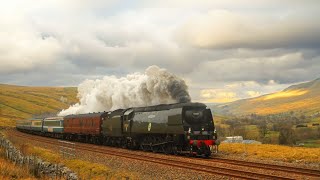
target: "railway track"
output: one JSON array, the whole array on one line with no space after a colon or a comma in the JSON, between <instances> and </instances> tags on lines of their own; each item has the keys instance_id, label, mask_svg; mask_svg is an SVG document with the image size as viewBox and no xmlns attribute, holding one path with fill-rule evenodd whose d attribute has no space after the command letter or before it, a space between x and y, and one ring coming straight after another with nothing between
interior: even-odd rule
<instances>
[{"instance_id":1,"label":"railway track","mask_svg":"<svg viewBox=\"0 0 320 180\"><path fill-rule=\"evenodd\" d=\"M311 177L316 177L320 178L320 171L308 169L266 164L232 160L226 159L205 159L205 161L209 163L205 165L200 163L197 163L198 159L195 159L195 162L189 162L182 160L177 160L165 158L161 158L153 156L149 153L145 153L145 155L138 154L139 156L133 152L120 153L119 151L109 147L95 145L76 142L76 149L97 153L115 156L142 161L186 169L192 170L200 172L219 175L237 178L244 179L293 179L291 178L283 177L272 174L266 174L258 173L246 170L242 170L235 168L228 168L215 165L213 163L225 163L237 166L244 167L256 168L281 172L283 172ZM10 132L18 137L30 139L41 142L50 144L61 145L57 139L48 138L39 136L35 136L15 131ZM190 160L190 158L187 159Z\"/></svg>"},{"instance_id":2,"label":"railway track","mask_svg":"<svg viewBox=\"0 0 320 180\"><path fill-rule=\"evenodd\" d=\"M215 159L206 160L204 161L218 162L225 163L233 165L237 165L249 167L266 169L270 170L274 170L279 171L290 173L295 173L303 175L316 177L320 178L320 171L318 170L309 169L305 168L300 168L288 166L285 166L270 164L261 163L244 161L239 160L235 160L220 158L213 158Z\"/></svg>"}]
</instances>

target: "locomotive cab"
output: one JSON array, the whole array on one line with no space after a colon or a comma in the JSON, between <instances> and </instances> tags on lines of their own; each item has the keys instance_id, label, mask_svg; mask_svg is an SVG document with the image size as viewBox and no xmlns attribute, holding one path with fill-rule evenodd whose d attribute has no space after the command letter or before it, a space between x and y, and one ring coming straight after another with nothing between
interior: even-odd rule
<instances>
[{"instance_id":1,"label":"locomotive cab","mask_svg":"<svg viewBox=\"0 0 320 180\"><path fill-rule=\"evenodd\" d=\"M186 138L186 140L189 142L191 154L200 155L210 156L211 154L211 150L210 150L213 145L215 145L215 141L217 137L213 121L211 110L207 108L201 107L185 107L184 112L184 123L183 121Z\"/></svg>"}]
</instances>

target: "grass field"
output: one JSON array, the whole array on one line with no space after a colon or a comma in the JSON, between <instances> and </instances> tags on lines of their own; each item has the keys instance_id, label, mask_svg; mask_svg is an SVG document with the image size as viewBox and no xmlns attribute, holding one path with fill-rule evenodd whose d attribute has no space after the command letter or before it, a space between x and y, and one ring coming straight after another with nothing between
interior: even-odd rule
<instances>
[{"instance_id":1,"label":"grass field","mask_svg":"<svg viewBox=\"0 0 320 180\"><path fill-rule=\"evenodd\" d=\"M0 126L15 126L15 120L29 118L37 114L52 113L56 113L61 110L78 101L76 97L77 89L73 87L33 87L19 86L0 84Z\"/></svg>"},{"instance_id":2,"label":"grass field","mask_svg":"<svg viewBox=\"0 0 320 180\"><path fill-rule=\"evenodd\" d=\"M260 159L273 160L277 160L287 162L297 162L316 163L320 163L320 152L319 148L313 148L295 147L283 146L279 145L259 144L226 144L222 143L219 147L220 152L228 154L238 155L241 156L245 155L251 158Z\"/></svg>"},{"instance_id":3,"label":"grass field","mask_svg":"<svg viewBox=\"0 0 320 180\"><path fill-rule=\"evenodd\" d=\"M138 177L135 173L131 172L121 171L116 171L107 166L102 164L94 163L78 159L72 159L63 157L59 154L56 152L50 150L37 147L34 146L29 144L23 144L21 148L26 154L34 155L41 158L42 159L52 163L61 163L65 165L72 170L77 173L81 173L77 175L82 179L138 179Z\"/></svg>"},{"instance_id":4,"label":"grass field","mask_svg":"<svg viewBox=\"0 0 320 180\"><path fill-rule=\"evenodd\" d=\"M228 119L228 117L217 114L213 114L214 122L214 123L219 124L221 124L224 120Z\"/></svg>"},{"instance_id":5,"label":"grass field","mask_svg":"<svg viewBox=\"0 0 320 180\"><path fill-rule=\"evenodd\" d=\"M305 147L314 148L320 148L320 139L309 139L302 141L298 141L297 144L303 143L304 148ZM320 149L319 150L320 152Z\"/></svg>"}]
</instances>

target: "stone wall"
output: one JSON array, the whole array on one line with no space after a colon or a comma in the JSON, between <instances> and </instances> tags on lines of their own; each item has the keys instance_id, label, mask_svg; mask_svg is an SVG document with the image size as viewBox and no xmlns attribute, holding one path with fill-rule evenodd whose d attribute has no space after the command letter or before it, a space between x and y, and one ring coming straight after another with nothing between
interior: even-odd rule
<instances>
[{"instance_id":1,"label":"stone wall","mask_svg":"<svg viewBox=\"0 0 320 180\"><path fill-rule=\"evenodd\" d=\"M39 177L44 176L55 178L61 178L70 180L74 180L78 179L77 174L73 172L62 164L55 164L41 160L40 158L33 156L27 156L22 154L18 148L14 147L12 143L8 140L1 134L0 135L0 148L4 149L6 153L6 158L11 161L16 165L23 166L27 166L30 171L35 177Z\"/></svg>"}]
</instances>

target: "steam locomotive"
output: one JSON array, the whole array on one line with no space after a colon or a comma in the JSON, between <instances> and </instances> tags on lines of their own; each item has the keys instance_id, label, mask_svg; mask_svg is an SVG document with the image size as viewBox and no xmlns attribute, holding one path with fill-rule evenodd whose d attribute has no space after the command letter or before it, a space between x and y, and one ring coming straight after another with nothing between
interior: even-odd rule
<instances>
[{"instance_id":1,"label":"steam locomotive","mask_svg":"<svg viewBox=\"0 0 320 180\"><path fill-rule=\"evenodd\" d=\"M113 146L121 147L131 149L140 149L145 151L162 152L170 154L184 154L210 157L217 136L213 121L211 110L205 104L199 103L178 103L176 104L169 104L145 107L141 107L115 110L116 111L71 115L63 117L52 117L41 119L18 120L16 124L16 128L21 131L34 134L68 140Z\"/></svg>"}]
</instances>

